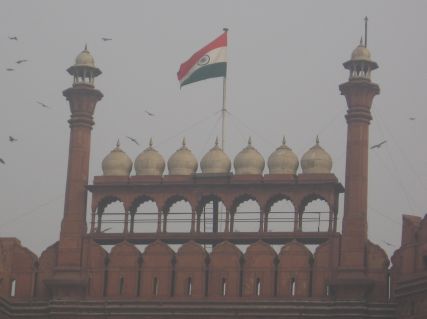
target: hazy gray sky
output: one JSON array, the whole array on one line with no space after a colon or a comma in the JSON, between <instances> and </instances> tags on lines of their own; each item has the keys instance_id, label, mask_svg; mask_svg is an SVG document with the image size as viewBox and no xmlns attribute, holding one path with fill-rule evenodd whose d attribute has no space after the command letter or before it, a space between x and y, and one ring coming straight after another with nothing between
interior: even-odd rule
<instances>
[{"instance_id":1,"label":"hazy gray sky","mask_svg":"<svg viewBox=\"0 0 427 319\"><path fill-rule=\"evenodd\" d=\"M213 79L189 85L180 90L176 75L179 65L196 51L219 35L224 27L229 27L228 66L228 107L232 115L227 121L227 152L231 159L246 145L248 137L252 136L253 144L266 159L286 135L288 144L300 158L313 144L318 133L321 145L334 159L333 171L344 185L346 134L346 100L339 94L338 85L349 78L341 63L349 59L363 32L363 17L369 16L368 46L379 67L371 77L381 88L381 94L374 100L370 139L371 145L387 139L383 147L370 152L369 187L369 238L389 252L400 244L402 213L424 216L426 210L427 170L426 150L427 50L425 13L427 8L425 1L219 1L38 1L0 0L0 107L0 155L7 163L0 166L0 237L16 237L37 254L58 239L63 210L69 138L68 120L70 112L62 91L72 85L72 79L66 71L86 43L103 73L96 81L96 87L105 94L97 106L92 140L90 176L101 175L101 162L114 146L118 137L122 140L122 147L133 160L146 146L151 135L155 146L167 160L186 136L188 146L199 159L210 149L220 131L217 112L221 107L222 79ZM125 139L126 134L135 137L143 144L139 147ZM19 140L14 143L7 141L10 134ZM145 109L155 113L155 117L146 116ZM36 101L46 103L50 108L42 108ZM100 37L111 37L113 41L103 42ZM18 59L28 59L27 63L15 64ZM9 40L8 36L17 36L19 41ZM192 125L203 119L200 125Z\"/></svg>"}]
</instances>

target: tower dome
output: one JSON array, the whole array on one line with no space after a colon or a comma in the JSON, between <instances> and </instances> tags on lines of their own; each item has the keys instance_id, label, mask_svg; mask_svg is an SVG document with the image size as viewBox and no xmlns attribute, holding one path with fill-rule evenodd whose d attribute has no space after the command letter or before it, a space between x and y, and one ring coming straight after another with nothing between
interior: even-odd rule
<instances>
[{"instance_id":1,"label":"tower dome","mask_svg":"<svg viewBox=\"0 0 427 319\"><path fill-rule=\"evenodd\" d=\"M201 166L202 173L218 173L229 174L231 167L231 162L229 158L226 154L218 145L218 137L215 142L215 146L208 151L203 157L200 163L200 168Z\"/></svg>"},{"instance_id":2,"label":"tower dome","mask_svg":"<svg viewBox=\"0 0 427 319\"><path fill-rule=\"evenodd\" d=\"M360 40L360 44L354 49L351 55L351 60L355 61L356 60L360 60L371 61L371 54L367 47L366 48L364 44L363 43L362 37Z\"/></svg>"},{"instance_id":3,"label":"tower dome","mask_svg":"<svg viewBox=\"0 0 427 319\"><path fill-rule=\"evenodd\" d=\"M316 140L316 144L312 147L302 156L301 161L302 172L305 174L330 174L332 167L332 161L331 157L319 144L319 139L317 136Z\"/></svg>"},{"instance_id":4,"label":"tower dome","mask_svg":"<svg viewBox=\"0 0 427 319\"><path fill-rule=\"evenodd\" d=\"M371 71L378 68L378 64L371 59L371 53L361 39L359 44L353 51L351 55L351 59L343 64L345 68L349 70L350 75L349 80L358 80L370 81Z\"/></svg>"},{"instance_id":5,"label":"tower dome","mask_svg":"<svg viewBox=\"0 0 427 319\"><path fill-rule=\"evenodd\" d=\"M150 137L149 147L139 154L135 160L134 164L136 175L156 175L160 176L163 174L165 167L165 162L161 154L157 150L152 147L153 143Z\"/></svg>"},{"instance_id":6,"label":"tower dome","mask_svg":"<svg viewBox=\"0 0 427 319\"><path fill-rule=\"evenodd\" d=\"M185 137L182 142L182 147L175 152L168 160L167 164L169 173L171 175L190 175L196 172L198 167L198 163L197 160L191 151L186 146Z\"/></svg>"},{"instance_id":7,"label":"tower dome","mask_svg":"<svg viewBox=\"0 0 427 319\"><path fill-rule=\"evenodd\" d=\"M70 74L74 76L74 85L78 85L81 84L93 86L94 84L94 78L102 73L100 69L95 66L95 62L93 57L87 49L87 44L83 51L77 56L75 60L75 64L67 69Z\"/></svg>"},{"instance_id":8,"label":"tower dome","mask_svg":"<svg viewBox=\"0 0 427 319\"><path fill-rule=\"evenodd\" d=\"M120 144L118 140L115 150L114 148L103 160L102 164L103 176L129 176L132 169L132 161L128 155L120 148Z\"/></svg>"},{"instance_id":9,"label":"tower dome","mask_svg":"<svg viewBox=\"0 0 427 319\"><path fill-rule=\"evenodd\" d=\"M84 50L77 56L75 61L75 65L95 67L95 62L93 57L87 49L87 45L86 45Z\"/></svg>"},{"instance_id":10,"label":"tower dome","mask_svg":"<svg viewBox=\"0 0 427 319\"><path fill-rule=\"evenodd\" d=\"M265 165L265 161L261 154L252 146L251 138L249 138L247 146L243 150L238 153L234 159L234 167L236 175L243 175L247 174L254 175L259 175L263 172Z\"/></svg>"},{"instance_id":11,"label":"tower dome","mask_svg":"<svg viewBox=\"0 0 427 319\"><path fill-rule=\"evenodd\" d=\"M299 164L298 158L291 148L289 148L286 144L285 136L283 139L282 145L275 150L268 158L268 166L270 174L296 174Z\"/></svg>"}]
</instances>

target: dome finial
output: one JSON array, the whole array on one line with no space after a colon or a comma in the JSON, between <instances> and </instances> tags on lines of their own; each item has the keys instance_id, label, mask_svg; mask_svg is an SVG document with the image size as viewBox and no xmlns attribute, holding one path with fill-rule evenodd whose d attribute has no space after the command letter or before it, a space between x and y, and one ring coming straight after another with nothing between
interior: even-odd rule
<instances>
[{"instance_id":1,"label":"dome finial","mask_svg":"<svg viewBox=\"0 0 427 319\"><path fill-rule=\"evenodd\" d=\"M319 145L319 137L320 136L316 135L316 145Z\"/></svg>"},{"instance_id":2,"label":"dome finial","mask_svg":"<svg viewBox=\"0 0 427 319\"><path fill-rule=\"evenodd\" d=\"M153 145L153 141L151 136L149 142L149 147L152 147Z\"/></svg>"},{"instance_id":3,"label":"dome finial","mask_svg":"<svg viewBox=\"0 0 427 319\"><path fill-rule=\"evenodd\" d=\"M87 43L85 43L85 46L84 51L88 51L87 47Z\"/></svg>"},{"instance_id":4,"label":"dome finial","mask_svg":"<svg viewBox=\"0 0 427 319\"><path fill-rule=\"evenodd\" d=\"M120 146L120 141L118 138L116 145L117 148L121 147Z\"/></svg>"},{"instance_id":5,"label":"dome finial","mask_svg":"<svg viewBox=\"0 0 427 319\"><path fill-rule=\"evenodd\" d=\"M186 146L186 139L184 136L182 142L182 147L185 148Z\"/></svg>"},{"instance_id":6,"label":"dome finial","mask_svg":"<svg viewBox=\"0 0 427 319\"><path fill-rule=\"evenodd\" d=\"M359 46L364 46L363 42L363 38L361 35L360 40Z\"/></svg>"},{"instance_id":7,"label":"dome finial","mask_svg":"<svg viewBox=\"0 0 427 319\"><path fill-rule=\"evenodd\" d=\"M216 137L215 143L215 147L218 147L218 137Z\"/></svg>"},{"instance_id":8,"label":"dome finial","mask_svg":"<svg viewBox=\"0 0 427 319\"><path fill-rule=\"evenodd\" d=\"M249 137L248 142L248 146L251 147L252 145L252 141L251 137Z\"/></svg>"},{"instance_id":9,"label":"dome finial","mask_svg":"<svg viewBox=\"0 0 427 319\"><path fill-rule=\"evenodd\" d=\"M283 146L287 145L286 144L286 138L287 137L283 136L282 143Z\"/></svg>"}]
</instances>

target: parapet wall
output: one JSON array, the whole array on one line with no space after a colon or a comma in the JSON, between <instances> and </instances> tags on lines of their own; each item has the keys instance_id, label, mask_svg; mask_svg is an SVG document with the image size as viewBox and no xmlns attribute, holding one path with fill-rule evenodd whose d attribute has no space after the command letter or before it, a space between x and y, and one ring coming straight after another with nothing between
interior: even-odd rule
<instances>
[{"instance_id":1,"label":"parapet wall","mask_svg":"<svg viewBox=\"0 0 427 319\"><path fill-rule=\"evenodd\" d=\"M302 244L296 241L285 244L278 253L268 244L262 241L258 241L250 245L243 254L236 245L227 241L217 244L209 254L200 244L193 241L185 242L176 253L166 244L158 240L148 245L143 252L131 243L124 241L114 246L109 253L101 246L89 239L85 240L81 273L87 284L85 299L92 300L106 299L157 300L235 300L251 298L266 299L334 299L334 295L329 286L339 261L339 236L319 246L313 254ZM52 296L45 282L54 275L57 255L57 243L45 250L39 258L25 248L15 239L0 239L0 272L1 276L0 297L19 300L26 299L50 300ZM388 302L387 289L388 260L380 248L367 242L368 277L373 281L373 287L366 299L377 302Z\"/></svg>"}]
</instances>

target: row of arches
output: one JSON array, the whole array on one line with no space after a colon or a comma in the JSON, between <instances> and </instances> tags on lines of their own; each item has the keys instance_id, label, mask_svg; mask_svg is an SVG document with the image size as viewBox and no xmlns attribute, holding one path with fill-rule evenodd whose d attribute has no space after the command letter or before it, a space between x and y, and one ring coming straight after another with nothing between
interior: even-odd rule
<instances>
[{"instance_id":1,"label":"row of arches","mask_svg":"<svg viewBox=\"0 0 427 319\"><path fill-rule=\"evenodd\" d=\"M198 243L190 241L181 246L176 253L167 245L160 241L156 241L146 247L142 254L133 244L123 242L114 246L109 254L99 251L99 247L92 245L92 266L89 270L88 297L161 299L166 298L210 298L263 297L302 298L314 296L328 298L329 291L328 284L331 278L333 267L330 263L329 244L320 246L314 255L303 245L294 241L283 246L278 255L270 245L260 241L249 246L244 254L232 243L225 241L215 246L210 254Z\"/></svg>"},{"instance_id":2,"label":"row of arches","mask_svg":"<svg viewBox=\"0 0 427 319\"><path fill-rule=\"evenodd\" d=\"M282 246L278 254L270 245L260 240L252 244L242 253L237 246L227 241L217 244L209 254L200 244L193 241L186 242L175 253L167 244L158 240L151 243L142 252L134 245L125 241L115 245L109 253L101 246L88 238L84 240L82 253L81 278L85 279L85 287L86 299L118 299L122 298L139 300L195 298L217 300L223 298L328 298L333 296L333 288L330 284L337 269L339 257L339 238L333 238L318 246L313 254L301 243L293 241ZM58 242L45 250L39 258L16 242L11 245L1 245L5 240L0 239L0 255L3 259L0 271L0 297L24 299L28 298L49 299L52 295L48 285L54 276L58 258ZM368 242L366 249L366 274L373 284L367 300L388 301L388 259L381 248Z\"/></svg>"},{"instance_id":3,"label":"row of arches","mask_svg":"<svg viewBox=\"0 0 427 319\"><path fill-rule=\"evenodd\" d=\"M241 197L230 210L218 196L206 196L202 202L194 209L191 204L186 198L179 196L171 197L162 210L151 197L141 196L128 210L118 197L110 196L104 197L92 213L91 221L91 232L123 233L189 232L293 232L297 231L318 232L335 232L337 223L337 210L324 199L314 195L307 197L303 206L297 210L291 200L283 196L272 198L267 207L263 209L253 196L248 195Z\"/></svg>"}]
</instances>

